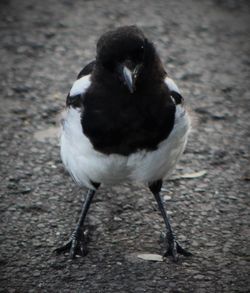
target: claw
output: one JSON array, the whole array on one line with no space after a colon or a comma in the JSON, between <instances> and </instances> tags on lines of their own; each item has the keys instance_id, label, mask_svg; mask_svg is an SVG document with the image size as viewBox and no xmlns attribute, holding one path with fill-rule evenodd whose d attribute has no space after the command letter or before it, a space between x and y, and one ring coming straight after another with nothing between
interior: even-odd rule
<instances>
[{"instance_id":1,"label":"claw","mask_svg":"<svg viewBox=\"0 0 250 293\"><path fill-rule=\"evenodd\" d=\"M164 255L164 257L168 256L172 256L174 262L177 262L179 258L179 255L190 256L193 254L191 253L186 250L182 248L176 240L172 240L171 243L169 240L169 246L167 251Z\"/></svg>"},{"instance_id":2,"label":"claw","mask_svg":"<svg viewBox=\"0 0 250 293\"><path fill-rule=\"evenodd\" d=\"M187 256L192 256L192 253L184 249L180 246L178 242L176 242L177 248L177 252L182 255Z\"/></svg>"},{"instance_id":3,"label":"claw","mask_svg":"<svg viewBox=\"0 0 250 293\"><path fill-rule=\"evenodd\" d=\"M77 255L84 256L88 253L87 252L84 241L84 234L79 232L77 232L75 231L70 238L69 241L62 246L53 250L58 254L68 252L71 259L75 258L76 256Z\"/></svg>"},{"instance_id":4,"label":"claw","mask_svg":"<svg viewBox=\"0 0 250 293\"><path fill-rule=\"evenodd\" d=\"M71 246L71 241L69 241L64 245L55 249L54 248L54 252L56 252L58 254L63 253L69 250L70 250Z\"/></svg>"}]
</instances>

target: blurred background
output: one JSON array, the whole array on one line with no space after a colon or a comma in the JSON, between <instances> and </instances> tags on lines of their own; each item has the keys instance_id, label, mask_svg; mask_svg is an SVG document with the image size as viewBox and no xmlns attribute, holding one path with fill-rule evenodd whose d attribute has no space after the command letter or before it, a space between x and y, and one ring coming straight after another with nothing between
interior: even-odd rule
<instances>
[{"instance_id":1,"label":"blurred background","mask_svg":"<svg viewBox=\"0 0 250 293\"><path fill-rule=\"evenodd\" d=\"M0 76L1 92L0 123L1 217L0 292L20 293L25 292L160 292L249 292L249 182L250 178L249 159L249 94L249 40L249 1L217 0L144 1L120 0L84 1L22 0L1 0L0 5L0 53L1 59ZM155 44L170 77L174 79L180 88L192 116L193 129L185 152L173 176L164 182L163 195L174 229L180 242L194 254L192 258L181 258L177 265L168 260L155 262L138 258L139 253L163 254L165 245L160 240L163 223L151 194L145 186L125 184L121 186L100 189L88 215L89 253L86 257L71 261L65 255L55 256L51 251L69 236L77 219L84 190L80 190L64 170L59 155L58 133L60 114L64 107L67 93L81 68L95 57L95 43L102 33L115 27L130 24L137 24Z\"/></svg>"}]
</instances>

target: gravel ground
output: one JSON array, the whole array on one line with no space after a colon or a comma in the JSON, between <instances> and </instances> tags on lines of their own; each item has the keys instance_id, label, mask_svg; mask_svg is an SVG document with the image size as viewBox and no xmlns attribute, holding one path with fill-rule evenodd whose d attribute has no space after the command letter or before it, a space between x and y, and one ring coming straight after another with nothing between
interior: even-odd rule
<instances>
[{"instance_id":1,"label":"gravel ground","mask_svg":"<svg viewBox=\"0 0 250 293\"><path fill-rule=\"evenodd\" d=\"M249 269L249 182L250 178L249 159L249 91L249 1L198 0L184 1L155 1L109 0L98 1L6 0L0 2L1 106L0 110L1 134L0 140L1 156L1 248L0 265L1 293L46 292L98 292L102 293L117 292L162 292L250 292ZM172 178L164 183L163 195L177 236L181 243L195 254L190 258L181 258L177 265L170 260L154 262L137 258L138 253L162 254L165 250L159 236L164 226L152 196L145 186L127 184L111 188L101 187L91 208L88 219L89 243L89 254L84 258L78 258L72 261L65 255L56 256L52 252L53 248L67 239L77 219L84 190L79 189L64 170L59 155L58 140L56 134L59 113L63 108L66 95L73 81L83 65L94 57L95 44L98 37L107 29L131 23L138 24L155 43L171 77L175 78L182 91L193 117L193 129L185 152ZM206 171L197 178L181 178L180 175Z\"/></svg>"}]
</instances>

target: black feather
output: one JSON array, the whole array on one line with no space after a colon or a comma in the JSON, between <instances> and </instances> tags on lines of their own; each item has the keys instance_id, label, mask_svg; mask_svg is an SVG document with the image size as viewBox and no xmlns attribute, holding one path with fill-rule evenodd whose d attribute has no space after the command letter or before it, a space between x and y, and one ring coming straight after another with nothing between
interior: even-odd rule
<instances>
[{"instance_id":1,"label":"black feather","mask_svg":"<svg viewBox=\"0 0 250 293\"><path fill-rule=\"evenodd\" d=\"M104 34L97 43L97 55L96 60L87 65L79 74L78 78L91 73L91 85L84 94L84 97L69 97L67 104L76 107L81 107L82 111L81 123L84 134L88 137L96 150L106 154L113 154L128 155L139 150L156 150L160 142L167 138L174 126L175 114L175 104L171 98L169 90L164 81L166 74L158 55L152 43L148 41L142 32L137 28L133 26L118 29ZM116 69L117 65L128 59L135 63L143 63L141 73L137 81L136 90L132 95L121 81Z\"/></svg>"}]
</instances>

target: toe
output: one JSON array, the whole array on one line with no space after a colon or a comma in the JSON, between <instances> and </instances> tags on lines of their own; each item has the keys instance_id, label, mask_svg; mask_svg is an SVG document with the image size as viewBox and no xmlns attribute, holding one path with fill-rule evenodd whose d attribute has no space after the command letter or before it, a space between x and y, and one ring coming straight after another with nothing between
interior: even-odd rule
<instances>
[{"instance_id":1,"label":"toe","mask_svg":"<svg viewBox=\"0 0 250 293\"><path fill-rule=\"evenodd\" d=\"M188 251L184 249L180 246L178 242L176 242L176 244L177 252L182 255L187 256L193 256L191 255L193 254Z\"/></svg>"},{"instance_id":2,"label":"toe","mask_svg":"<svg viewBox=\"0 0 250 293\"><path fill-rule=\"evenodd\" d=\"M180 255L189 256L193 255L192 254L181 247L177 241L175 241L170 243L169 244L168 248L169 247L167 251L164 255L164 257L169 256L171 256L172 257L174 262L178 262L179 256Z\"/></svg>"},{"instance_id":3,"label":"toe","mask_svg":"<svg viewBox=\"0 0 250 293\"><path fill-rule=\"evenodd\" d=\"M55 253L60 254L65 252L69 250L71 246L71 242L67 242L66 244L62 246L55 249L54 250Z\"/></svg>"},{"instance_id":4,"label":"toe","mask_svg":"<svg viewBox=\"0 0 250 293\"><path fill-rule=\"evenodd\" d=\"M74 259L76 255L77 251L77 243L76 239L72 239L72 243L70 249L70 253L69 255L71 259Z\"/></svg>"}]
</instances>

